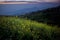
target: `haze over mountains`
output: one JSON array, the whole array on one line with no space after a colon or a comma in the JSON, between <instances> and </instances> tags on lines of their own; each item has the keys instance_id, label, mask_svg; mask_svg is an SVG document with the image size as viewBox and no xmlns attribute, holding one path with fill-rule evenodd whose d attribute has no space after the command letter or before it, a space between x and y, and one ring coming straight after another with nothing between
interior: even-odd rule
<instances>
[{"instance_id":1,"label":"haze over mountains","mask_svg":"<svg viewBox=\"0 0 60 40\"><path fill-rule=\"evenodd\" d=\"M31 12L39 10L42 10L50 8L55 7L60 5L59 3L51 3L43 2L45 3L41 3L29 4L0 4L0 15L20 15Z\"/></svg>"}]
</instances>

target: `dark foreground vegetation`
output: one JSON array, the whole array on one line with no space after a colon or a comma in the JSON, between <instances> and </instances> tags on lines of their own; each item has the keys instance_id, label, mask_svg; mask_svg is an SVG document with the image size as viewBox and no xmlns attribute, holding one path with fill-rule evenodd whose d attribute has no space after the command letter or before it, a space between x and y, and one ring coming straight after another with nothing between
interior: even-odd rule
<instances>
[{"instance_id":1,"label":"dark foreground vegetation","mask_svg":"<svg viewBox=\"0 0 60 40\"><path fill-rule=\"evenodd\" d=\"M0 40L60 40L60 28L59 28L56 26L52 27L54 26L49 26L46 24L40 23L33 21L21 18L15 17L0 17Z\"/></svg>"},{"instance_id":2,"label":"dark foreground vegetation","mask_svg":"<svg viewBox=\"0 0 60 40\"><path fill-rule=\"evenodd\" d=\"M23 15L20 17L28 18L26 19L34 20L40 22L46 23L50 25L58 25L60 28L60 6L52 8L50 8L46 9L41 11L39 10L35 12L31 12L30 14Z\"/></svg>"}]
</instances>

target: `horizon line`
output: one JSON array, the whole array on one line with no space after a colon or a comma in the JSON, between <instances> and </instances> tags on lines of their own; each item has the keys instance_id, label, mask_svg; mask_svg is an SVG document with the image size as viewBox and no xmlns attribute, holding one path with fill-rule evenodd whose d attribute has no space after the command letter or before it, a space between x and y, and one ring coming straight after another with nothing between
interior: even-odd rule
<instances>
[{"instance_id":1,"label":"horizon line","mask_svg":"<svg viewBox=\"0 0 60 40\"><path fill-rule=\"evenodd\" d=\"M60 2L42 2L30 1L0 1L0 4L30 4L41 3L60 3Z\"/></svg>"}]
</instances>

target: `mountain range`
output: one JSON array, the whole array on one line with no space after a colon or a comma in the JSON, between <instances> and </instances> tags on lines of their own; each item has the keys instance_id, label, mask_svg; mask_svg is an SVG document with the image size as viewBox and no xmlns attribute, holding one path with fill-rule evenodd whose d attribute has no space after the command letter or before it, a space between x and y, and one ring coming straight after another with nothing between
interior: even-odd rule
<instances>
[{"instance_id":1,"label":"mountain range","mask_svg":"<svg viewBox=\"0 0 60 40\"><path fill-rule=\"evenodd\" d=\"M18 15L16 16L20 15L23 15L27 13L39 10L43 10L49 8L55 7L60 5L59 3L38 3L34 4L0 4L0 15L14 15L12 16Z\"/></svg>"},{"instance_id":2,"label":"mountain range","mask_svg":"<svg viewBox=\"0 0 60 40\"><path fill-rule=\"evenodd\" d=\"M31 13L19 16L20 17L25 18L39 22L46 23L50 25L58 25L60 28L60 6L56 6L58 7L49 8L44 10L39 10L35 12L31 12Z\"/></svg>"}]
</instances>

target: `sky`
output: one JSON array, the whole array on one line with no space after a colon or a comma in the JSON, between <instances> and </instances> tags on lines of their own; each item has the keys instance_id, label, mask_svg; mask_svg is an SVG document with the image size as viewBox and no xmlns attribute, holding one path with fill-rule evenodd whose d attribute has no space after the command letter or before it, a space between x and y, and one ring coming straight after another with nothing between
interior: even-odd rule
<instances>
[{"instance_id":1,"label":"sky","mask_svg":"<svg viewBox=\"0 0 60 40\"><path fill-rule=\"evenodd\" d=\"M32 1L43 2L60 2L60 0L0 0L1 1Z\"/></svg>"}]
</instances>

